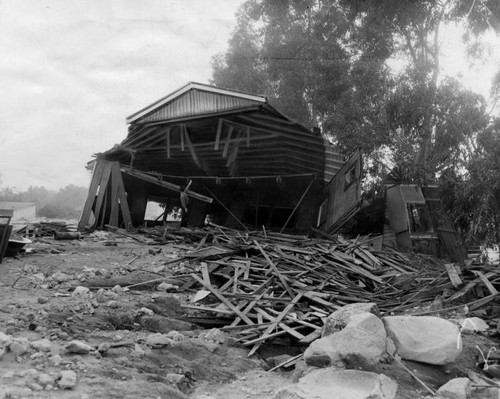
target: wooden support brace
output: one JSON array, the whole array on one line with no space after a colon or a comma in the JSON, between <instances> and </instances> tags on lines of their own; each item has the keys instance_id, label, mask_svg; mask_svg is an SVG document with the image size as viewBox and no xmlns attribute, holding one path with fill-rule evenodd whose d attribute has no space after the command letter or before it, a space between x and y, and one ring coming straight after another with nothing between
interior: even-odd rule
<instances>
[{"instance_id":1,"label":"wooden support brace","mask_svg":"<svg viewBox=\"0 0 500 399\"><path fill-rule=\"evenodd\" d=\"M161 180L161 181L157 178L142 172L133 169L127 168L121 168L122 172L140 179L157 185L177 192L182 192L181 188L178 185ZM213 202L213 199L209 197L203 195L190 190L186 193L191 197L192 197L204 202L211 203Z\"/></svg>"},{"instance_id":2,"label":"wooden support brace","mask_svg":"<svg viewBox=\"0 0 500 399\"><path fill-rule=\"evenodd\" d=\"M228 154L229 147L232 134L234 127L232 126L230 126L228 131L226 140L223 151L223 158L226 158Z\"/></svg>"},{"instance_id":3,"label":"wooden support brace","mask_svg":"<svg viewBox=\"0 0 500 399\"><path fill-rule=\"evenodd\" d=\"M197 155L193 145L189 136L189 133L187 129L186 125L182 125L183 127L185 137L185 141L188 147L194 162L198 168L203 169L202 165Z\"/></svg>"},{"instance_id":4,"label":"wooden support brace","mask_svg":"<svg viewBox=\"0 0 500 399\"><path fill-rule=\"evenodd\" d=\"M121 171L119 163L115 162L112 169L112 179L117 182L117 194L122 214L124 225L127 230L132 227L132 222L129 208Z\"/></svg>"},{"instance_id":5,"label":"wooden support brace","mask_svg":"<svg viewBox=\"0 0 500 399\"><path fill-rule=\"evenodd\" d=\"M169 127L166 132L166 140L167 154L167 158L170 159L171 157L171 150L170 146L171 134L171 128Z\"/></svg>"},{"instance_id":6,"label":"wooden support brace","mask_svg":"<svg viewBox=\"0 0 500 399\"><path fill-rule=\"evenodd\" d=\"M314 179L311 181L301 197L291 213L283 226L280 231L282 234L287 225L290 221L292 217L293 216L300 205L309 191L311 187L314 182Z\"/></svg>"},{"instance_id":7,"label":"wooden support brace","mask_svg":"<svg viewBox=\"0 0 500 399\"><path fill-rule=\"evenodd\" d=\"M215 140L214 150L216 150L216 152L219 148L220 140L222 131L223 123L223 119L219 118L218 121L216 136L216 142Z\"/></svg>"},{"instance_id":8,"label":"wooden support brace","mask_svg":"<svg viewBox=\"0 0 500 399\"><path fill-rule=\"evenodd\" d=\"M78 230L83 230L89 224L90 218L92 212L92 208L102 176L103 171L104 169L105 161L98 159L96 162L93 173L87 197L78 225Z\"/></svg>"},{"instance_id":9,"label":"wooden support brace","mask_svg":"<svg viewBox=\"0 0 500 399\"><path fill-rule=\"evenodd\" d=\"M113 173L112 172L111 183L111 210L110 214L109 225L116 227L118 227L119 221L119 209L120 203L119 205L118 188L118 183L117 179L113 177Z\"/></svg>"},{"instance_id":10,"label":"wooden support brace","mask_svg":"<svg viewBox=\"0 0 500 399\"><path fill-rule=\"evenodd\" d=\"M179 126L180 137L181 143L181 151L184 151L184 138L185 126L186 125L182 124L180 125Z\"/></svg>"},{"instance_id":11,"label":"wooden support brace","mask_svg":"<svg viewBox=\"0 0 500 399\"><path fill-rule=\"evenodd\" d=\"M111 162L106 162L103 171L101 180L99 184L99 191L97 197L95 208L94 210L95 220L94 227L98 223L101 212L103 205L105 196L107 189L108 183L111 176L112 164Z\"/></svg>"}]
</instances>

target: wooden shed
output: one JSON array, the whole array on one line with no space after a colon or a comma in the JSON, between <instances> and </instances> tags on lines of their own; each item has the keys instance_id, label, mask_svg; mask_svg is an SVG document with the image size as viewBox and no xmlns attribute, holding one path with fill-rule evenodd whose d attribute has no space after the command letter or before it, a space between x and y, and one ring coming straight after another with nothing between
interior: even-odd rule
<instances>
[{"instance_id":1,"label":"wooden shed","mask_svg":"<svg viewBox=\"0 0 500 399\"><path fill-rule=\"evenodd\" d=\"M419 186L415 184L387 184L386 189L386 226L384 235L388 236L393 235L398 247L432 255L441 258L447 258L455 262L461 262L467 257L465 247L459 234L454 227L451 219L443 207L438 194L437 186L430 185L424 186Z\"/></svg>"},{"instance_id":2,"label":"wooden shed","mask_svg":"<svg viewBox=\"0 0 500 399\"><path fill-rule=\"evenodd\" d=\"M11 222L24 221L30 221L36 218L36 203L20 202L0 202L0 216L7 216L11 217Z\"/></svg>"},{"instance_id":3,"label":"wooden shed","mask_svg":"<svg viewBox=\"0 0 500 399\"><path fill-rule=\"evenodd\" d=\"M224 89L198 83L190 83L127 118L128 135L120 144L107 151L97 155L89 193L79 224L80 230L108 224L118 226L139 225L143 223L147 202L152 201L179 206L179 193L188 181L193 180L188 192L192 202L189 217L189 225L202 226L208 214L213 222L240 228L264 226L283 231L305 232L312 226L316 226L319 206L324 199L326 186L344 165L344 158L323 137L319 129L310 130L279 112L263 96ZM357 174L352 176L359 186L360 171L358 167Z\"/></svg>"}]
</instances>

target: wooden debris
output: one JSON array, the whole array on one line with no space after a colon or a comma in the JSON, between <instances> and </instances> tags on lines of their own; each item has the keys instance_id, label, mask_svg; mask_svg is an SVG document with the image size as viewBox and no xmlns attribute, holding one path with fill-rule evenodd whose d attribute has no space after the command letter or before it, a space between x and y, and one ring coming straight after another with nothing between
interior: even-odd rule
<instances>
[{"instance_id":1,"label":"wooden debris","mask_svg":"<svg viewBox=\"0 0 500 399\"><path fill-rule=\"evenodd\" d=\"M423 306L438 297L443 299L444 307L441 311L464 308L467 304L470 310L483 306L500 297L496 285L500 283L500 270L463 266L461 271L456 264L447 264L425 255L402 253L390 248L379 250L371 246L371 238L361 237L351 240L333 236L319 239L273 232L266 230L244 232L215 225L197 230L179 229L174 236L190 238L191 245L173 245L182 252L176 259L165 261L165 265L188 260L192 271L178 275L174 274L169 277L178 279L179 293L191 293L206 289L207 295L202 301L191 301L183 305L190 320L201 319L204 324L223 325L222 329L230 333L236 341L251 348L250 356L264 343L279 337L306 344L320 337L326 316L345 305L362 302L375 302L383 314L413 308L420 314L437 313ZM473 298L476 288L483 288L487 296ZM449 303L460 298L463 304Z\"/></svg>"}]
</instances>

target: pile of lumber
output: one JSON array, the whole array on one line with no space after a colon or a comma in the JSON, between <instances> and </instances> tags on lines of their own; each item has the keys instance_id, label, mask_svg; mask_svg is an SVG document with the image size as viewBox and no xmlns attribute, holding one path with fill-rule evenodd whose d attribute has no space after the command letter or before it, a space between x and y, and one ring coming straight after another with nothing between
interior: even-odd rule
<instances>
[{"instance_id":1,"label":"pile of lumber","mask_svg":"<svg viewBox=\"0 0 500 399\"><path fill-rule=\"evenodd\" d=\"M238 341L252 348L250 354L254 353L262 343L275 337L288 335L303 343L311 342L320 335L324 319L337 309L349 303L364 302L376 302L382 312L391 312L432 300L446 290L454 288L443 264L429 257L420 257L401 253L391 249L376 250L370 247L370 240L312 239L306 237L263 232L252 232L244 233L218 227L207 230L176 232L177 236L185 235L192 242L198 240L191 251L187 251L182 258L195 266L193 273L183 274L180 291L195 290L191 302L184 305L193 314L225 321L223 329L235 335Z\"/></svg>"}]
</instances>

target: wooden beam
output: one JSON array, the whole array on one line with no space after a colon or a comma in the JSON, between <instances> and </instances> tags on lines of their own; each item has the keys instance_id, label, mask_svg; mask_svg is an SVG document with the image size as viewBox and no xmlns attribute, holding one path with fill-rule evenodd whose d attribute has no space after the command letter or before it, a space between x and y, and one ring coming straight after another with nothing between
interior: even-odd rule
<instances>
[{"instance_id":1,"label":"wooden beam","mask_svg":"<svg viewBox=\"0 0 500 399\"><path fill-rule=\"evenodd\" d=\"M299 200L293 210L284 224L280 231L280 233L284 233L283 232L289 222L302 202L312 186L314 182L314 178L309 184Z\"/></svg>"},{"instance_id":2,"label":"wooden beam","mask_svg":"<svg viewBox=\"0 0 500 399\"><path fill-rule=\"evenodd\" d=\"M165 181L161 181L157 178L142 172L128 168L122 167L122 172L140 179L157 185L180 193L182 191L180 186ZM186 193L190 196L204 202L211 203L213 202L213 199L209 197L203 195L190 190Z\"/></svg>"},{"instance_id":3,"label":"wooden beam","mask_svg":"<svg viewBox=\"0 0 500 399\"><path fill-rule=\"evenodd\" d=\"M118 180L114 177L112 172L111 183L111 209L110 214L109 225L116 227L119 227L119 206L120 206L118 194Z\"/></svg>"},{"instance_id":4,"label":"wooden beam","mask_svg":"<svg viewBox=\"0 0 500 399\"><path fill-rule=\"evenodd\" d=\"M186 125L182 124L180 126L179 124L179 129L181 145L181 151L184 151L184 138L185 126Z\"/></svg>"},{"instance_id":5,"label":"wooden beam","mask_svg":"<svg viewBox=\"0 0 500 399\"><path fill-rule=\"evenodd\" d=\"M219 149L220 140L222 131L223 123L223 119L219 117L218 121L216 134L216 138L214 148L216 151Z\"/></svg>"},{"instance_id":6,"label":"wooden beam","mask_svg":"<svg viewBox=\"0 0 500 399\"><path fill-rule=\"evenodd\" d=\"M167 152L167 158L170 159L171 155L170 141L171 139L171 128L169 127L166 132L166 138L167 144L166 142Z\"/></svg>"},{"instance_id":7,"label":"wooden beam","mask_svg":"<svg viewBox=\"0 0 500 399\"><path fill-rule=\"evenodd\" d=\"M238 316L249 325L254 325L255 323L251 320L242 312L236 307L216 289L197 276L195 273L190 276L203 286L213 294L225 305L230 309Z\"/></svg>"},{"instance_id":8,"label":"wooden beam","mask_svg":"<svg viewBox=\"0 0 500 399\"><path fill-rule=\"evenodd\" d=\"M88 191L87 198L82 211L78 225L78 230L84 230L88 224L91 216L92 208L95 198L99 184L102 178L102 175L106 161L99 159L97 159L93 172L90 186Z\"/></svg>"},{"instance_id":9,"label":"wooden beam","mask_svg":"<svg viewBox=\"0 0 500 399\"><path fill-rule=\"evenodd\" d=\"M235 139L237 139L234 145L230 155L229 154L228 160L226 164L226 167L230 167L230 166L235 160L238 153L240 142L243 132L239 132Z\"/></svg>"},{"instance_id":10,"label":"wooden beam","mask_svg":"<svg viewBox=\"0 0 500 399\"><path fill-rule=\"evenodd\" d=\"M197 155L190 138L189 135L188 129L187 129L186 125L182 125L183 131L184 129L185 140L191 154L191 156L193 160L197 167L201 169L203 168L201 163Z\"/></svg>"},{"instance_id":11,"label":"wooden beam","mask_svg":"<svg viewBox=\"0 0 500 399\"><path fill-rule=\"evenodd\" d=\"M259 348L262 341L268 338L271 333L285 317L302 297L303 293L301 292L295 296L292 300L284 309L275 319L273 323L262 333L261 339L252 349L247 356L251 356ZM244 344L247 345L248 343Z\"/></svg>"},{"instance_id":12,"label":"wooden beam","mask_svg":"<svg viewBox=\"0 0 500 399\"><path fill-rule=\"evenodd\" d=\"M108 185L111 175L111 171L113 163L111 162L106 162L103 171L101 180L99 184L99 191L97 195L96 205L94 209L95 221L94 226L97 225L100 215Z\"/></svg>"},{"instance_id":13,"label":"wooden beam","mask_svg":"<svg viewBox=\"0 0 500 399\"><path fill-rule=\"evenodd\" d=\"M231 138L232 133L234 129L234 127L232 126L230 126L228 131L226 141L224 147L222 156L224 157L222 158L226 158L227 156L228 151Z\"/></svg>"},{"instance_id":14,"label":"wooden beam","mask_svg":"<svg viewBox=\"0 0 500 399\"><path fill-rule=\"evenodd\" d=\"M120 168L120 164L115 161L112 170L112 180L116 181L117 187L117 196L120 204L120 208L122 212L122 216L124 225L127 230L132 227L132 223L127 197L125 190L122 174Z\"/></svg>"}]
</instances>

